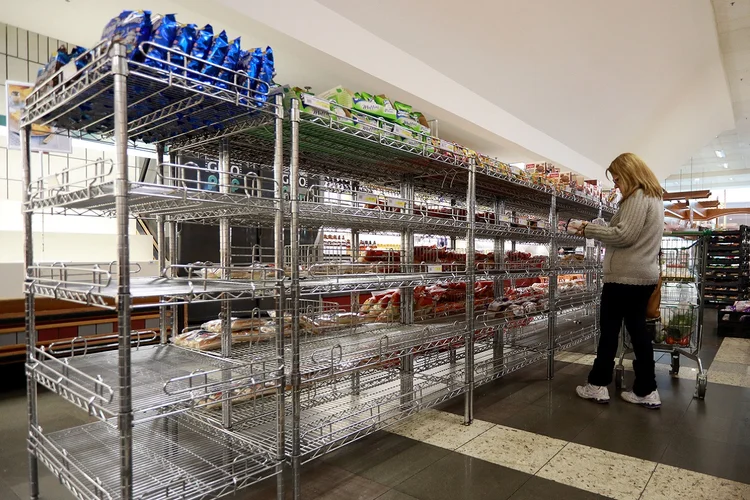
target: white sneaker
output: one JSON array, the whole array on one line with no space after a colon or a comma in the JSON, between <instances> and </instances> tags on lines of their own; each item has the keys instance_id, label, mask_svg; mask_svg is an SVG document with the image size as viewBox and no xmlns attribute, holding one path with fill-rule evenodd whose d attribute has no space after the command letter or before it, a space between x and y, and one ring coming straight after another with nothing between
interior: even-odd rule
<instances>
[{"instance_id":1,"label":"white sneaker","mask_svg":"<svg viewBox=\"0 0 750 500\"><path fill-rule=\"evenodd\" d=\"M610 399L607 387L605 386L596 386L588 383L584 386L577 386L576 391L580 398L593 400L598 403L608 403Z\"/></svg>"},{"instance_id":2,"label":"white sneaker","mask_svg":"<svg viewBox=\"0 0 750 500\"><path fill-rule=\"evenodd\" d=\"M637 396L634 392L630 391L625 391L621 393L621 397L626 401L634 404L638 404L650 409L658 409L661 405L661 400L657 390L655 390L648 395L644 397Z\"/></svg>"}]
</instances>

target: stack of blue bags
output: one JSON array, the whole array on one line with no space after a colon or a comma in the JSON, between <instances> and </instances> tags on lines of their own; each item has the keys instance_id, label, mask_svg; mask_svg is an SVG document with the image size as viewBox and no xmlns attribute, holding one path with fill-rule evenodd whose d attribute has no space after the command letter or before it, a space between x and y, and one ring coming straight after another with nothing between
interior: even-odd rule
<instances>
[{"instance_id":1,"label":"stack of blue bags","mask_svg":"<svg viewBox=\"0 0 750 500\"><path fill-rule=\"evenodd\" d=\"M274 59L272 48L247 50L241 49L239 37L230 42L224 30L215 36L211 24L200 29L194 24L181 24L177 22L174 14L152 16L149 11L124 11L109 22L102 33L102 39L125 44L128 58L159 69L166 69L189 78L227 89L229 84L236 85L247 95L252 95L255 101L261 103L266 100L273 81L274 71ZM151 42L144 59L144 52L138 49L140 43ZM184 55L188 55L187 64Z\"/></svg>"}]
</instances>

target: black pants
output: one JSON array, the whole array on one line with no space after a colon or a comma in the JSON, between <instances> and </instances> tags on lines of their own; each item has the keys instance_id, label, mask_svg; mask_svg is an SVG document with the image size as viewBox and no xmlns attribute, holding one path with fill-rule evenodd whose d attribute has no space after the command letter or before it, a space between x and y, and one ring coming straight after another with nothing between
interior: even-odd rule
<instances>
[{"instance_id":1,"label":"black pants","mask_svg":"<svg viewBox=\"0 0 750 500\"><path fill-rule=\"evenodd\" d=\"M646 328L646 312L649 299L655 289L655 285L642 286L605 283L602 290L600 324L601 335L593 367L588 377L588 383L599 386L607 386L612 382L616 356L619 342L619 335L623 321L630 335L635 357L633 364L636 379L632 391L638 396L646 396L656 389L655 366L652 339Z\"/></svg>"}]
</instances>

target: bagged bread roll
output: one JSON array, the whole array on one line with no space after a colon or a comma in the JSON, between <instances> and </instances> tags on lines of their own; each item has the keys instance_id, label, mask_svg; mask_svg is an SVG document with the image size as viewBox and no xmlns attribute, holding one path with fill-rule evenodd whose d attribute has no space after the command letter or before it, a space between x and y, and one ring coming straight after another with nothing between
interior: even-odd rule
<instances>
[{"instance_id":1,"label":"bagged bread roll","mask_svg":"<svg viewBox=\"0 0 750 500\"><path fill-rule=\"evenodd\" d=\"M221 346L221 338L220 334L213 332L209 332L202 329L197 329L184 332L173 338L173 343L176 345L193 349L202 350L210 350L218 348Z\"/></svg>"},{"instance_id":2,"label":"bagged bread roll","mask_svg":"<svg viewBox=\"0 0 750 500\"><path fill-rule=\"evenodd\" d=\"M348 325L355 324L359 322L359 316L357 313L345 312L337 313L336 316L337 323L341 325Z\"/></svg>"},{"instance_id":3,"label":"bagged bread roll","mask_svg":"<svg viewBox=\"0 0 750 500\"><path fill-rule=\"evenodd\" d=\"M371 309L373 305L377 303L375 297L370 297L364 302L360 308L360 313L368 314Z\"/></svg>"},{"instance_id":4,"label":"bagged bread roll","mask_svg":"<svg viewBox=\"0 0 750 500\"><path fill-rule=\"evenodd\" d=\"M234 331L251 329L252 328L257 328L263 325L267 321L260 318L231 318L232 323L231 328ZM222 319L215 319L202 324L201 327L202 329L210 332L221 333L222 329Z\"/></svg>"}]
</instances>

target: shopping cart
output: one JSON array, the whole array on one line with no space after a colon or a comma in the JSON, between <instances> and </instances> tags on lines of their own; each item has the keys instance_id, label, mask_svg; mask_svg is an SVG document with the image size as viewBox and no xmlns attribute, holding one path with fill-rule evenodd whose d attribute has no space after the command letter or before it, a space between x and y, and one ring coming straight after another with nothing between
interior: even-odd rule
<instances>
[{"instance_id":1,"label":"shopping cart","mask_svg":"<svg viewBox=\"0 0 750 500\"><path fill-rule=\"evenodd\" d=\"M702 279L705 273L707 241L705 233L665 233L660 254L661 274L662 281L661 292L660 318L650 322L650 327L654 336L654 350L671 354L671 365L670 374L677 376L680 370L680 358L683 356L696 362L698 367L694 397L704 399L707 386L707 375L699 355L702 343L703 315L704 304ZM621 333L620 358L615 373L615 383L618 390L623 388L624 374L623 362L626 355L632 351L623 327Z\"/></svg>"}]
</instances>

